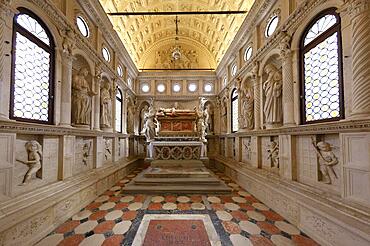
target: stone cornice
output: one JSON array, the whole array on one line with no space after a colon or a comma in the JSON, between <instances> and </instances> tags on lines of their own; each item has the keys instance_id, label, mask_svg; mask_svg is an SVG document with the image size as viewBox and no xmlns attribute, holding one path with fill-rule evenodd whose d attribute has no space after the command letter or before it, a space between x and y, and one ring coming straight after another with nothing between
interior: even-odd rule
<instances>
[{"instance_id":1,"label":"stone cornice","mask_svg":"<svg viewBox=\"0 0 370 246\"><path fill-rule=\"evenodd\" d=\"M172 79L176 80L189 79L203 79L208 78L212 80L216 80L217 78L215 72L209 71L178 71L174 72L168 72L170 73L164 72L140 72L137 78L138 80L153 79L163 80L164 79Z\"/></svg>"},{"instance_id":2,"label":"stone cornice","mask_svg":"<svg viewBox=\"0 0 370 246\"><path fill-rule=\"evenodd\" d=\"M244 132L240 132L229 134L220 134L219 137L236 137L259 136L286 135L299 135L318 134L316 133L325 134L355 132L366 132L370 131L370 120L342 120L344 121L322 123L307 125L301 125L293 127L283 127L275 129L271 129L253 130Z\"/></svg>"}]
</instances>

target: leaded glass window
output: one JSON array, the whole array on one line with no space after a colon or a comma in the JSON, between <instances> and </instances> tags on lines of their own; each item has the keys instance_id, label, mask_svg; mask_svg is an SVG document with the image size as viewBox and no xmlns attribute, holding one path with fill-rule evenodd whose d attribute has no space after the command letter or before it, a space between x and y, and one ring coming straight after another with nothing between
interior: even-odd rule
<instances>
[{"instance_id":1,"label":"leaded glass window","mask_svg":"<svg viewBox=\"0 0 370 246\"><path fill-rule=\"evenodd\" d=\"M51 35L45 24L34 14L26 9L20 7L19 12L14 18L14 24L12 58L12 77L10 111L10 118L22 121L51 124L53 123L53 102L54 90L53 86L54 62L54 43Z\"/></svg>"},{"instance_id":2,"label":"leaded glass window","mask_svg":"<svg viewBox=\"0 0 370 246\"><path fill-rule=\"evenodd\" d=\"M117 132L122 132L122 93L120 89L118 88L117 87L116 98L116 108L115 106L116 110L116 117L115 121L116 129Z\"/></svg>"},{"instance_id":3,"label":"leaded glass window","mask_svg":"<svg viewBox=\"0 0 370 246\"><path fill-rule=\"evenodd\" d=\"M335 10L331 9L317 16L308 27L301 41L302 58L302 77L303 79L301 100L302 98L302 123L308 123L340 119L344 117L342 78L342 64L341 59L342 53L341 46L340 23L340 19Z\"/></svg>"},{"instance_id":4,"label":"leaded glass window","mask_svg":"<svg viewBox=\"0 0 370 246\"><path fill-rule=\"evenodd\" d=\"M239 111L238 106L239 108L238 98L238 94L236 89L235 88L232 92L231 97L231 127L232 132L234 132L238 131L239 127L238 119L239 117L238 113Z\"/></svg>"}]
</instances>

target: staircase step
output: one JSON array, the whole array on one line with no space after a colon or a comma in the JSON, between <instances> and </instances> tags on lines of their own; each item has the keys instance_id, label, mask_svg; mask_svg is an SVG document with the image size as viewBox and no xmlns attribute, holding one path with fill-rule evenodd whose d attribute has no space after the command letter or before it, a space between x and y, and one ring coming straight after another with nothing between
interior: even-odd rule
<instances>
[{"instance_id":1,"label":"staircase step","mask_svg":"<svg viewBox=\"0 0 370 246\"><path fill-rule=\"evenodd\" d=\"M132 194L132 193L155 194L171 193L180 194L222 194L229 193L233 190L227 186L222 184L220 185L208 186L210 185L204 186L193 185L185 186L154 186L156 187L150 186L141 186L132 184L124 187L122 192L124 193L128 193Z\"/></svg>"}]
</instances>

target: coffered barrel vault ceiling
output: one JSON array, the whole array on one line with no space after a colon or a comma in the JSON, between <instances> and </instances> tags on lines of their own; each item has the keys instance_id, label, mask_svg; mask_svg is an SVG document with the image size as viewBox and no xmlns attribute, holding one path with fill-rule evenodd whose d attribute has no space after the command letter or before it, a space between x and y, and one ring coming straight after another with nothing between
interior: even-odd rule
<instances>
[{"instance_id":1,"label":"coffered barrel vault ceiling","mask_svg":"<svg viewBox=\"0 0 370 246\"><path fill-rule=\"evenodd\" d=\"M216 14L210 15L179 15L179 40L175 42L176 31L175 20L175 16L171 15L167 16L162 15L116 16L109 16L114 27L135 63L139 69L157 69L190 68L201 69L210 68L215 69L219 63L240 27L247 14L236 14L222 15ZM176 12L195 11L249 11L255 0L139 0L100 0L105 12L109 13L116 12L156 12L163 11L168 12L172 11ZM182 55L179 60L174 60L171 56L173 50L176 46L180 47Z\"/></svg>"}]
</instances>

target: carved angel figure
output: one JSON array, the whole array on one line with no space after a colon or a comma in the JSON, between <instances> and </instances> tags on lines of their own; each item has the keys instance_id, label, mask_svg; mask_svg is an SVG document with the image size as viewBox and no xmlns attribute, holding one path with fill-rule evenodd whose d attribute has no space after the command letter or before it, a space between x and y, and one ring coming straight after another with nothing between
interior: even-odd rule
<instances>
[{"instance_id":1,"label":"carved angel figure","mask_svg":"<svg viewBox=\"0 0 370 246\"><path fill-rule=\"evenodd\" d=\"M103 127L111 127L112 123L112 97L111 95L110 86L108 82L104 84L101 90L101 101L100 99L101 107L101 117L100 122Z\"/></svg>"},{"instance_id":2,"label":"carved angel figure","mask_svg":"<svg viewBox=\"0 0 370 246\"><path fill-rule=\"evenodd\" d=\"M332 178L331 176L338 178L333 168L333 166L337 165L339 162L337 158L333 152L330 144L324 141L321 141L317 143L316 142L312 137L312 144L317 155L319 159L319 165L320 171L322 176L321 181L326 184L331 184L332 182Z\"/></svg>"},{"instance_id":3,"label":"carved angel figure","mask_svg":"<svg viewBox=\"0 0 370 246\"><path fill-rule=\"evenodd\" d=\"M263 88L265 95L264 113L265 117L265 122L268 124L281 123L282 119L282 76L279 70L272 64L267 64L264 70L268 76L267 80L263 84Z\"/></svg>"},{"instance_id":4,"label":"carved angel figure","mask_svg":"<svg viewBox=\"0 0 370 246\"><path fill-rule=\"evenodd\" d=\"M267 152L269 153L267 158L271 160L271 167L275 168L279 168L279 147L278 143L273 140L272 139L268 147Z\"/></svg>"},{"instance_id":5,"label":"carved angel figure","mask_svg":"<svg viewBox=\"0 0 370 246\"><path fill-rule=\"evenodd\" d=\"M146 115L149 111L149 106L147 105L143 105L145 106L141 109L140 114L140 127L142 135L144 131L145 121L145 113Z\"/></svg>"},{"instance_id":6,"label":"carved angel figure","mask_svg":"<svg viewBox=\"0 0 370 246\"><path fill-rule=\"evenodd\" d=\"M91 97L97 94L90 89L88 81L86 79L89 73L86 68L81 68L77 74L73 76L72 91L72 107L73 105L72 111L73 121L75 124L86 125L90 125L91 111Z\"/></svg>"},{"instance_id":7,"label":"carved angel figure","mask_svg":"<svg viewBox=\"0 0 370 246\"><path fill-rule=\"evenodd\" d=\"M32 175L37 173L42 167L41 160L42 162L42 146L35 140L34 140L27 142L25 145L26 150L28 154L28 160L26 161L21 160L17 159L17 161L18 161L29 166L29 170L26 173L23 180L22 184L24 184L29 183L32 177Z\"/></svg>"}]
</instances>

